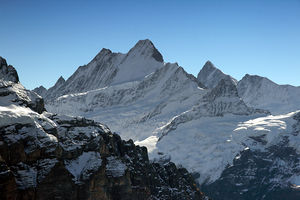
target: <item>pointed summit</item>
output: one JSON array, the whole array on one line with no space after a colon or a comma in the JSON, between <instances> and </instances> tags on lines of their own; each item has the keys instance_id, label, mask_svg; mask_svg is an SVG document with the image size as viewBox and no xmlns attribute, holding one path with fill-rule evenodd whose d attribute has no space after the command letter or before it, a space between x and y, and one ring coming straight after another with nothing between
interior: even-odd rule
<instances>
[{"instance_id":1,"label":"pointed summit","mask_svg":"<svg viewBox=\"0 0 300 200\"><path fill-rule=\"evenodd\" d=\"M7 65L7 63L5 59L0 56L0 66L5 65Z\"/></svg>"},{"instance_id":2,"label":"pointed summit","mask_svg":"<svg viewBox=\"0 0 300 200\"><path fill-rule=\"evenodd\" d=\"M46 89L41 88L41 87L35 89L33 90L41 96L45 98L46 100L52 98L52 94L58 94L62 95L63 94L59 93L63 91L62 87L63 88L66 82L64 78L61 75L57 81L56 81L55 85L49 88L48 90Z\"/></svg>"},{"instance_id":3,"label":"pointed summit","mask_svg":"<svg viewBox=\"0 0 300 200\"><path fill-rule=\"evenodd\" d=\"M140 40L136 43L135 47L140 46L146 46L144 45L154 47L153 43L151 43L153 42L148 39L143 39L145 40Z\"/></svg>"},{"instance_id":4,"label":"pointed summit","mask_svg":"<svg viewBox=\"0 0 300 200\"><path fill-rule=\"evenodd\" d=\"M254 75L246 74L239 82L239 84L242 84L247 82L251 84L258 84L262 82L262 81L266 81L264 82L274 85L279 85L275 83L266 77L258 76L259 75Z\"/></svg>"},{"instance_id":5,"label":"pointed summit","mask_svg":"<svg viewBox=\"0 0 300 200\"><path fill-rule=\"evenodd\" d=\"M112 84L118 84L130 81L142 80L145 76L163 67L163 58L159 51L158 51L150 40L146 39L147 40L139 40L133 48L132 47L118 66L118 70L116 75L113 80Z\"/></svg>"},{"instance_id":6,"label":"pointed summit","mask_svg":"<svg viewBox=\"0 0 300 200\"><path fill-rule=\"evenodd\" d=\"M65 79L61 76L60 76L55 85L58 85L56 86L61 85L65 83Z\"/></svg>"},{"instance_id":7,"label":"pointed summit","mask_svg":"<svg viewBox=\"0 0 300 200\"><path fill-rule=\"evenodd\" d=\"M103 57L103 56L111 54L113 52L111 50L106 48L102 48L100 52L97 54L95 58L99 57Z\"/></svg>"},{"instance_id":8,"label":"pointed summit","mask_svg":"<svg viewBox=\"0 0 300 200\"><path fill-rule=\"evenodd\" d=\"M103 49L99 52L102 54L108 54L113 52L111 50L106 48L101 48Z\"/></svg>"},{"instance_id":9,"label":"pointed summit","mask_svg":"<svg viewBox=\"0 0 300 200\"><path fill-rule=\"evenodd\" d=\"M44 98L47 92L47 89L41 85L40 87L36 87L36 88L32 90L35 92L39 95Z\"/></svg>"},{"instance_id":10,"label":"pointed summit","mask_svg":"<svg viewBox=\"0 0 300 200\"><path fill-rule=\"evenodd\" d=\"M13 66L9 65L7 65L7 63L5 59L1 57L0 58L0 79L2 79L6 81L11 81L17 83L19 82L19 79L18 74L16 70Z\"/></svg>"},{"instance_id":11,"label":"pointed summit","mask_svg":"<svg viewBox=\"0 0 300 200\"><path fill-rule=\"evenodd\" d=\"M237 81L233 78L230 76L225 74L220 70L214 66L212 62L209 61L208 60L200 71L197 77L198 81L205 85L208 88L213 88L217 86L219 82L223 79L226 79L232 81L236 86Z\"/></svg>"},{"instance_id":12,"label":"pointed summit","mask_svg":"<svg viewBox=\"0 0 300 200\"><path fill-rule=\"evenodd\" d=\"M251 75L247 74L239 81L237 86L239 95L244 100L247 105L255 107L261 109L267 109L273 114L287 113L300 109L299 101L300 91L298 87L287 85L279 85L275 83L268 78L256 75Z\"/></svg>"},{"instance_id":13,"label":"pointed summit","mask_svg":"<svg viewBox=\"0 0 300 200\"><path fill-rule=\"evenodd\" d=\"M279 88L280 86L272 81L265 77L260 76L256 75L252 75L246 74L238 83L237 85L239 94L241 97L247 99L246 97L251 97L258 92L258 91L263 90L266 88ZM286 95L281 95L284 96Z\"/></svg>"},{"instance_id":14,"label":"pointed summit","mask_svg":"<svg viewBox=\"0 0 300 200\"><path fill-rule=\"evenodd\" d=\"M161 62L163 62L164 61L162 56L159 51L158 51L154 45L149 39L144 39L146 40L139 40L136 44L128 53L128 55L135 55L140 56L153 57L156 61Z\"/></svg>"},{"instance_id":15,"label":"pointed summit","mask_svg":"<svg viewBox=\"0 0 300 200\"><path fill-rule=\"evenodd\" d=\"M164 66L162 55L158 51L150 40L147 39L138 41L133 48L131 48L129 52L125 54L112 52L111 50L104 48L86 65L80 66L66 81L61 77L54 86L48 89L46 96L48 100L67 94L78 92L83 92L96 89L123 83L143 80L144 77L156 71Z\"/></svg>"},{"instance_id":16,"label":"pointed summit","mask_svg":"<svg viewBox=\"0 0 300 200\"><path fill-rule=\"evenodd\" d=\"M112 54L112 51L110 49L102 48L100 52L94 57L92 61L99 60L105 56Z\"/></svg>"},{"instance_id":17,"label":"pointed summit","mask_svg":"<svg viewBox=\"0 0 300 200\"><path fill-rule=\"evenodd\" d=\"M213 70L217 69L212 62L208 60L203 67L204 69L209 70Z\"/></svg>"}]
</instances>

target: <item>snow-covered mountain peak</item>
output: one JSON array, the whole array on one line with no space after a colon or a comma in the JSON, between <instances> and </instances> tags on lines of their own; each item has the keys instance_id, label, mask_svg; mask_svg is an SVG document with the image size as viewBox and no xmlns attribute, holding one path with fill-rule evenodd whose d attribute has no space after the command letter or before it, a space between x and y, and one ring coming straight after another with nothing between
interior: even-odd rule
<instances>
[{"instance_id":1,"label":"snow-covered mountain peak","mask_svg":"<svg viewBox=\"0 0 300 200\"><path fill-rule=\"evenodd\" d=\"M0 106L4 106L19 105L23 106L28 107L37 112L40 113L44 111L44 102L42 98L34 92L27 90L21 85L19 81L17 72L13 66L7 64L5 59L0 57L0 95L1 99L0 102Z\"/></svg>"},{"instance_id":2,"label":"snow-covered mountain peak","mask_svg":"<svg viewBox=\"0 0 300 200\"><path fill-rule=\"evenodd\" d=\"M46 92L37 89L35 91L37 92L48 100L67 94L84 92L110 86L135 81L141 81L146 76L164 66L162 55L158 51L150 40L140 40L129 52L125 54L119 53L115 53L108 49L104 48L86 65L81 66L74 72L72 76L65 81L63 78L60 78L55 85ZM38 92L42 91L42 93Z\"/></svg>"},{"instance_id":3,"label":"snow-covered mountain peak","mask_svg":"<svg viewBox=\"0 0 300 200\"><path fill-rule=\"evenodd\" d=\"M112 51L111 50L106 48L102 48L102 50L95 56L91 62L99 60L106 56L110 55L111 53L112 55Z\"/></svg>"},{"instance_id":4,"label":"snow-covered mountain peak","mask_svg":"<svg viewBox=\"0 0 300 200\"><path fill-rule=\"evenodd\" d=\"M88 70L84 68L91 68L96 67L100 65L103 65L104 62L116 62L113 64L119 64L121 61L125 56L125 54L119 53L115 53L111 51L112 50L106 48L102 48L100 52L86 65L80 66L77 71L80 70ZM117 61L117 62L115 61L116 59Z\"/></svg>"},{"instance_id":5,"label":"snow-covered mountain peak","mask_svg":"<svg viewBox=\"0 0 300 200\"><path fill-rule=\"evenodd\" d=\"M157 70L158 69L163 67L163 58L159 51L158 51L150 40L146 39L147 40L142 40L138 41L136 45L131 49L129 51L124 57L119 65L117 66L118 68L116 75L112 83L113 85L127 82L132 81L142 80L145 76Z\"/></svg>"},{"instance_id":6,"label":"snow-covered mountain peak","mask_svg":"<svg viewBox=\"0 0 300 200\"><path fill-rule=\"evenodd\" d=\"M277 84L275 83L268 79L268 78L256 75L253 75L247 74L238 82L248 82L252 84L257 84L261 82L262 81L266 81L270 83L271 84Z\"/></svg>"},{"instance_id":7,"label":"snow-covered mountain peak","mask_svg":"<svg viewBox=\"0 0 300 200\"><path fill-rule=\"evenodd\" d=\"M65 80L61 75L55 84L56 85L61 85L65 83Z\"/></svg>"},{"instance_id":8,"label":"snow-covered mountain peak","mask_svg":"<svg viewBox=\"0 0 300 200\"><path fill-rule=\"evenodd\" d=\"M292 111L300 109L299 100L300 92L300 88L289 85L279 85L268 79L268 78L255 75L246 74L238 83L238 91L239 95L244 101L248 106L250 106L262 109L266 109L275 114L292 112Z\"/></svg>"},{"instance_id":9,"label":"snow-covered mountain peak","mask_svg":"<svg viewBox=\"0 0 300 200\"><path fill-rule=\"evenodd\" d=\"M209 59L208 61L206 61L205 65L203 67L204 70L216 70L217 69L214 65Z\"/></svg>"},{"instance_id":10,"label":"snow-covered mountain peak","mask_svg":"<svg viewBox=\"0 0 300 200\"><path fill-rule=\"evenodd\" d=\"M230 76L223 73L220 69L216 68L212 62L209 61L208 60L198 74L197 79L208 88L213 88L217 86L220 80L225 79L229 80L235 84L236 84L237 81L233 78Z\"/></svg>"},{"instance_id":11,"label":"snow-covered mountain peak","mask_svg":"<svg viewBox=\"0 0 300 200\"><path fill-rule=\"evenodd\" d=\"M9 65L7 65L7 63L5 59L1 57L0 58L0 79L2 79L6 81L11 81L17 83L19 82L19 78L17 72L13 66Z\"/></svg>"},{"instance_id":12,"label":"snow-covered mountain peak","mask_svg":"<svg viewBox=\"0 0 300 200\"><path fill-rule=\"evenodd\" d=\"M5 65L7 65L7 63L5 59L1 57L0 58L0 65L1 67Z\"/></svg>"},{"instance_id":13,"label":"snow-covered mountain peak","mask_svg":"<svg viewBox=\"0 0 300 200\"><path fill-rule=\"evenodd\" d=\"M99 51L98 55L106 55L112 53L112 51L111 50L106 48L102 48L100 52Z\"/></svg>"},{"instance_id":14,"label":"snow-covered mountain peak","mask_svg":"<svg viewBox=\"0 0 300 200\"><path fill-rule=\"evenodd\" d=\"M44 97L47 91L47 89L41 85L40 87L36 87L33 91L43 97Z\"/></svg>"},{"instance_id":15,"label":"snow-covered mountain peak","mask_svg":"<svg viewBox=\"0 0 300 200\"><path fill-rule=\"evenodd\" d=\"M264 77L263 77L256 75L252 75L246 74L238 83L238 91L241 97L248 96L252 96L256 90L260 88L264 85L272 86L272 87L277 86L277 84Z\"/></svg>"},{"instance_id":16,"label":"snow-covered mountain peak","mask_svg":"<svg viewBox=\"0 0 300 200\"><path fill-rule=\"evenodd\" d=\"M127 55L130 56L140 56L151 57L155 59L155 60L159 62L164 62L163 57L160 53L156 48L152 42L148 39L144 39L146 40L139 40L133 48L131 49L130 50Z\"/></svg>"}]
</instances>

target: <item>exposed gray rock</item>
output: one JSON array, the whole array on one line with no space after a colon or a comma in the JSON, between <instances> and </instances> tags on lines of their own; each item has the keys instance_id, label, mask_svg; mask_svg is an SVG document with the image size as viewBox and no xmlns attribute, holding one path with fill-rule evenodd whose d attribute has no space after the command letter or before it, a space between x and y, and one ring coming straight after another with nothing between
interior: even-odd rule
<instances>
[{"instance_id":1,"label":"exposed gray rock","mask_svg":"<svg viewBox=\"0 0 300 200\"><path fill-rule=\"evenodd\" d=\"M13 66L9 65L7 65L7 63L5 59L1 57L0 58L0 79L2 79L6 81L11 81L15 83L18 83L19 82L19 78L17 72Z\"/></svg>"},{"instance_id":2,"label":"exposed gray rock","mask_svg":"<svg viewBox=\"0 0 300 200\"><path fill-rule=\"evenodd\" d=\"M47 91L47 89L45 87L41 86L36 88L33 90L33 91L42 97L44 97Z\"/></svg>"},{"instance_id":3,"label":"exposed gray rock","mask_svg":"<svg viewBox=\"0 0 300 200\"><path fill-rule=\"evenodd\" d=\"M212 62L209 61L208 60L200 71L197 76L197 80L203 84L208 88L213 88L217 86L220 80L225 79L232 82L232 83L236 85L237 81L233 78L230 76L225 74L220 70L214 66Z\"/></svg>"},{"instance_id":4,"label":"exposed gray rock","mask_svg":"<svg viewBox=\"0 0 300 200\"><path fill-rule=\"evenodd\" d=\"M233 199L240 200L250 200L254 199L271 200L283 200L281 199L298 200L300 197L300 191L297 185L293 185L290 181L291 181L300 174L300 167L299 154L292 148L287 146L287 139L283 139L281 143L270 147L263 152L259 151L254 151L249 149L242 151L240 155L234 160L233 165L226 168L219 179L213 183L209 184L205 184L200 188L215 200L229 200Z\"/></svg>"},{"instance_id":5,"label":"exposed gray rock","mask_svg":"<svg viewBox=\"0 0 300 200\"><path fill-rule=\"evenodd\" d=\"M15 69L9 65L7 67L6 60L0 57L1 66L0 81L0 96L1 100L0 102L0 106L7 106L12 104L19 105L23 105L30 108L39 113L41 113L45 111L44 104L44 100L38 95L34 92L27 90L20 84L18 79L18 75Z\"/></svg>"},{"instance_id":6,"label":"exposed gray rock","mask_svg":"<svg viewBox=\"0 0 300 200\"><path fill-rule=\"evenodd\" d=\"M137 44L128 52L128 54L132 53L134 51L138 51L143 55L147 55L152 56L155 60L159 62L164 62L163 57L160 53L156 48L152 42L148 39L144 39L146 40L139 40Z\"/></svg>"}]
</instances>

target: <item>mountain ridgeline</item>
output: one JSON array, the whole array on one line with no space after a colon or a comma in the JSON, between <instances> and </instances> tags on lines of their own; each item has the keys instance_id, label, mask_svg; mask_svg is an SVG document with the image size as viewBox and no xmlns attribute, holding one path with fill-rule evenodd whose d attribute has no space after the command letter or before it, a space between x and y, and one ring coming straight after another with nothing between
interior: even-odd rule
<instances>
[{"instance_id":1,"label":"mountain ridgeline","mask_svg":"<svg viewBox=\"0 0 300 200\"><path fill-rule=\"evenodd\" d=\"M184 167L177 167L173 162L151 162L148 157L147 148L134 145L132 140L124 141L117 133L112 133L106 125L81 117L74 117L46 112L42 98L34 92L25 89L19 81L17 71L11 66L6 64L6 60L0 57L0 180L0 200L7 200L45 200L54 199L77 200L98 200L167 199L197 199L201 200L208 199L198 188L192 175ZM66 82L61 77L55 85L60 86ZM40 91L45 91L41 86ZM159 59L159 55L153 53Z\"/></svg>"},{"instance_id":2,"label":"mountain ridgeline","mask_svg":"<svg viewBox=\"0 0 300 200\"><path fill-rule=\"evenodd\" d=\"M287 199L299 199L300 188L299 157L300 147L299 132L300 88L288 85L279 85L266 78L255 75L245 75L241 80L237 80L229 75L225 74L211 62L207 61L196 77L188 73L176 63L169 63L164 61L162 56L150 40L139 40L136 45L125 54L112 52L108 49L102 49L90 63L80 67L66 80L60 77L53 87L46 89L42 86L33 90L44 98L46 110L59 116L70 115L90 119L97 123L107 124L115 137L118 135L127 140L131 139L135 145L147 147L150 162L159 163L164 166L171 161L178 166L182 166L192 173L193 177L202 190L214 199L262 199L266 200ZM49 113L49 119L57 123L55 116ZM185 194L186 188L181 188L179 194ZM109 163L110 158L103 159L102 163ZM63 139L70 142L78 138L71 136L71 140ZM121 157L121 161L129 168L127 163ZM196 191L190 187L188 191ZM186 192L194 196L194 192ZM195 198L190 196L182 198ZM100 153L100 158L105 157ZM168 184L174 181L168 180ZM164 196L170 196L172 192ZM150 193L157 196L155 192Z\"/></svg>"},{"instance_id":3,"label":"mountain ridgeline","mask_svg":"<svg viewBox=\"0 0 300 200\"><path fill-rule=\"evenodd\" d=\"M47 100L67 94L82 92L105 87L110 85L114 85L126 82L140 80L150 73L163 66L163 58L150 40L141 40L126 54L112 52L108 49L103 48L95 57L91 62L86 65L79 67L72 76L65 81L61 76L52 88L46 91L44 89L40 94L44 96ZM33 91L39 92L39 90L37 89Z\"/></svg>"}]
</instances>

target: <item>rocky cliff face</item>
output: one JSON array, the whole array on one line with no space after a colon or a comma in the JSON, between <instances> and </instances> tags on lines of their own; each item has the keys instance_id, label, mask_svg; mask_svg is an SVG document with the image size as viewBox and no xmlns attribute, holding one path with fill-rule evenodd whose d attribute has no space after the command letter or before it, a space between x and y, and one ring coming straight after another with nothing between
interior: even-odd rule
<instances>
[{"instance_id":1,"label":"rocky cliff face","mask_svg":"<svg viewBox=\"0 0 300 200\"><path fill-rule=\"evenodd\" d=\"M231 82L236 85L237 81L233 78L230 76L223 73L222 71L215 67L213 63L209 61L208 60L200 71L197 76L198 81L205 85L208 88L213 88L217 86L220 80L224 79Z\"/></svg>"},{"instance_id":2,"label":"rocky cliff face","mask_svg":"<svg viewBox=\"0 0 300 200\"><path fill-rule=\"evenodd\" d=\"M11 81L15 83L18 83L19 82L19 78L17 73L14 67L10 65L7 65L7 63L5 59L1 57L0 58L0 79L7 81Z\"/></svg>"},{"instance_id":3,"label":"rocky cliff face","mask_svg":"<svg viewBox=\"0 0 300 200\"><path fill-rule=\"evenodd\" d=\"M198 189L191 175L186 169L177 167L172 162L161 163L149 162L147 148L134 145L132 140L127 141L121 140L120 136L111 132L105 125L80 117L72 117L44 112L43 104L38 104L39 109L32 105L32 99L30 95L35 95L40 99L35 93L28 91L18 83L0 79L2 94L0 100L0 199L104 199L183 199L205 199L204 195Z\"/></svg>"},{"instance_id":4,"label":"rocky cliff face","mask_svg":"<svg viewBox=\"0 0 300 200\"><path fill-rule=\"evenodd\" d=\"M22 122L20 118L18 122L2 124L0 129L1 169L0 177L1 181L0 195L1 199L53 199L57 198L66 199L179 199L202 199L203 195L199 192L191 175L184 168L178 168L172 163L161 164L149 162L146 148L133 145L132 141L124 141L116 134L112 134L107 127L83 118L71 118L64 116L53 115L49 113L40 116L35 113L29 113L37 116L29 116L32 121ZM14 114L14 110L8 110L0 117L7 117ZM26 108L25 112L30 110Z\"/></svg>"},{"instance_id":5,"label":"rocky cliff face","mask_svg":"<svg viewBox=\"0 0 300 200\"><path fill-rule=\"evenodd\" d=\"M247 149L241 152L240 155L235 158L232 166L226 168L218 180L211 184L204 184L201 189L203 190L215 200L229 200L233 199L240 200L250 200L254 199L273 200L281 200L283 199L296 200L300 199L299 178L300 171L299 162L299 154L292 148L287 145L288 140L286 139L279 143L270 147L264 152ZM257 142L265 142L262 138L256 137Z\"/></svg>"},{"instance_id":6,"label":"rocky cliff face","mask_svg":"<svg viewBox=\"0 0 300 200\"><path fill-rule=\"evenodd\" d=\"M41 113L45 110L44 106L44 102L42 98L34 92L31 91L24 88L19 82L18 74L17 73L14 67L11 66L6 64L6 60L0 57L0 96L1 100L0 102L0 106L8 106L12 104L17 105L26 106L39 113Z\"/></svg>"}]
</instances>

